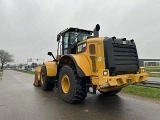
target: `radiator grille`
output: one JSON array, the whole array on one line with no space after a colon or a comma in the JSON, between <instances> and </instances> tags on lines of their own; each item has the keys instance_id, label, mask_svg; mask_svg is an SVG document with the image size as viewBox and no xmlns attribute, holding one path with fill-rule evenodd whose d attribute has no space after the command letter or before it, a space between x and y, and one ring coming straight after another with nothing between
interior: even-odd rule
<instances>
[{"instance_id":1,"label":"radiator grille","mask_svg":"<svg viewBox=\"0 0 160 120\"><path fill-rule=\"evenodd\" d=\"M105 61L106 69L109 69L110 71L110 75L124 74L128 74L135 73L138 71L139 65L137 51L135 43L133 41L125 40L125 42L124 43L124 39L120 39L106 38L104 41L104 45Z\"/></svg>"}]
</instances>

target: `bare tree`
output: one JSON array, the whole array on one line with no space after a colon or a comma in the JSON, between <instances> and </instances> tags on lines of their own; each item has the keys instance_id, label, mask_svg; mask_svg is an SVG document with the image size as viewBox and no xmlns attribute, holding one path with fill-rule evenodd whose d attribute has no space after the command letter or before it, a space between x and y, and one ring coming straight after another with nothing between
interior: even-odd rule
<instances>
[{"instance_id":1,"label":"bare tree","mask_svg":"<svg viewBox=\"0 0 160 120\"><path fill-rule=\"evenodd\" d=\"M1 69L3 69L3 66L6 64L14 61L13 56L13 55L8 52L4 50L0 50L0 57Z\"/></svg>"}]
</instances>

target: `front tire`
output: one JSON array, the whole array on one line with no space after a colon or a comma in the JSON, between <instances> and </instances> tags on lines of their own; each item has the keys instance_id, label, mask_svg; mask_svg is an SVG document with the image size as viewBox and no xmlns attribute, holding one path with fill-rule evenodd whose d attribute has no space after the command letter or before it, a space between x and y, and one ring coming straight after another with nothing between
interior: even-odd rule
<instances>
[{"instance_id":1,"label":"front tire","mask_svg":"<svg viewBox=\"0 0 160 120\"><path fill-rule=\"evenodd\" d=\"M46 66L42 66L41 71L41 86L42 90L46 91L51 90L54 88L55 84L53 77L48 77L47 75L47 71L45 67Z\"/></svg>"},{"instance_id":2,"label":"front tire","mask_svg":"<svg viewBox=\"0 0 160 120\"><path fill-rule=\"evenodd\" d=\"M67 65L68 66L64 66L60 71L59 78L59 89L60 95L64 101L68 102L69 103L78 103L82 102L85 98L87 94L86 89L86 80L79 77L74 67L71 67Z\"/></svg>"}]
</instances>

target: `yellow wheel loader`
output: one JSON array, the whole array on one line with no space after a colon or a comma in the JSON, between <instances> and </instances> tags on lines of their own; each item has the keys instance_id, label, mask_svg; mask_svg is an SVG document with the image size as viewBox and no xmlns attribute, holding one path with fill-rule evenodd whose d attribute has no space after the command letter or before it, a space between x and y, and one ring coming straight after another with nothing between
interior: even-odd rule
<instances>
[{"instance_id":1,"label":"yellow wheel loader","mask_svg":"<svg viewBox=\"0 0 160 120\"><path fill-rule=\"evenodd\" d=\"M50 52L47 54L53 57L53 61L46 62L45 61L43 65L36 68L34 86L41 86L44 91L48 90L52 90L55 86L58 88L61 98L65 101L69 103L78 103L83 101L87 95L87 93L91 93L95 94L97 90L102 94L107 95L114 95L119 92L120 92L122 88L131 84L142 82L146 81L148 79L148 75L146 72L144 67L139 67L139 61L136 46L134 40L127 40L126 38L106 37L99 37L100 24L97 24L93 31L89 30L82 29L76 28L68 28L58 34L57 37L58 46L57 51L57 55L56 57Z\"/></svg>"}]
</instances>

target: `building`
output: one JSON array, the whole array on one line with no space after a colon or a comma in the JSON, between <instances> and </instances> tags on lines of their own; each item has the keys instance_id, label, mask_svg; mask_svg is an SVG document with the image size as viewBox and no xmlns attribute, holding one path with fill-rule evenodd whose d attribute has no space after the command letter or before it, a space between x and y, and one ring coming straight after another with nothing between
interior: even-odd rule
<instances>
[{"instance_id":1,"label":"building","mask_svg":"<svg viewBox=\"0 0 160 120\"><path fill-rule=\"evenodd\" d=\"M139 59L139 65L142 66L160 66L160 59Z\"/></svg>"}]
</instances>

